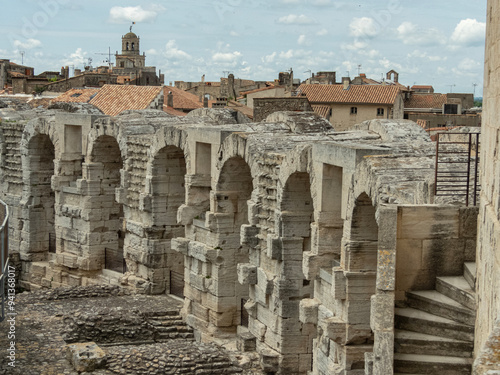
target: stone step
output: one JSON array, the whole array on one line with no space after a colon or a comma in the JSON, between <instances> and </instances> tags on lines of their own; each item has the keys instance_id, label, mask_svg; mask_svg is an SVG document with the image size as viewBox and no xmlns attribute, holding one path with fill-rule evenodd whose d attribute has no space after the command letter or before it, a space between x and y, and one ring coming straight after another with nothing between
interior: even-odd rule
<instances>
[{"instance_id":1,"label":"stone step","mask_svg":"<svg viewBox=\"0 0 500 375\"><path fill-rule=\"evenodd\" d=\"M475 313L473 310L469 309L450 298L434 290L430 290L428 291L418 291L406 292L407 299L407 303L410 307L425 311L430 313L436 315L450 319L473 326L475 323Z\"/></svg>"},{"instance_id":2,"label":"stone step","mask_svg":"<svg viewBox=\"0 0 500 375\"><path fill-rule=\"evenodd\" d=\"M464 358L426 355L412 354L406 354L396 353L394 356L394 371L399 373L408 374L435 374L444 375L471 374L473 358Z\"/></svg>"},{"instance_id":3,"label":"stone step","mask_svg":"<svg viewBox=\"0 0 500 375\"><path fill-rule=\"evenodd\" d=\"M468 358L472 357L473 343L469 341L464 341L438 336L403 330L395 330L395 352L409 354L421 354L443 356L459 357Z\"/></svg>"},{"instance_id":4,"label":"stone step","mask_svg":"<svg viewBox=\"0 0 500 375\"><path fill-rule=\"evenodd\" d=\"M471 326L419 310L411 308L395 308L395 327L398 329L416 332L459 340L473 342L474 340L474 326Z\"/></svg>"},{"instance_id":5,"label":"stone step","mask_svg":"<svg viewBox=\"0 0 500 375\"><path fill-rule=\"evenodd\" d=\"M461 276L450 276L446 277L436 277L436 290L441 293L459 303L472 310L476 310L475 297L475 293L471 288L465 277Z\"/></svg>"},{"instance_id":6,"label":"stone step","mask_svg":"<svg viewBox=\"0 0 500 375\"><path fill-rule=\"evenodd\" d=\"M474 262L468 262L464 263L464 276L472 290L475 290L476 274L476 263Z\"/></svg>"}]
</instances>

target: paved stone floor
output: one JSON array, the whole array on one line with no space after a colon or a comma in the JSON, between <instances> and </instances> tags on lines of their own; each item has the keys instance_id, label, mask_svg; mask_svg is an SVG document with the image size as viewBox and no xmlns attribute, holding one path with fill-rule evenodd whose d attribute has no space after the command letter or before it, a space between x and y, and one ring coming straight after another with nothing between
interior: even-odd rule
<instances>
[{"instance_id":1,"label":"paved stone floor","mask_svg":"<svg viewBox=\"0 0 500 375\"><path fill-rule=\"evenodd\" d=\"M183 302L168 296L123 295L123 291L118 288L103 286L66 288L17 294L15 301L15 331L11 330L10 316L0 324L0 375L20 374L25 375L78 375L66 357L68 343L94 341L106 354L107 362L103 368L92 371L94 375L129 374L261 374L255 353L231 352L214 344L205 344L194 341L192 333L180 320L177 313ZM10 341L15 342L15 360L13 364L9 356ZM16 338L8 338L13 333ZM85 375L91 372L81 372Z\"/></svg>"}]
</instances>

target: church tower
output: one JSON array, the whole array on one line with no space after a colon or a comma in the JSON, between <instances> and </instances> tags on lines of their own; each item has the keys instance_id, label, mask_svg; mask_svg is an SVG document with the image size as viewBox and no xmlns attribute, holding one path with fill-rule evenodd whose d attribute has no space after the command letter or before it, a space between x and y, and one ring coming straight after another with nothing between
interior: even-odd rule
<instances>
[{"instance_id":1,"label":"church tower","mask_svg":"<svg viewBox=\"0 0 500 375\"><path fill-rule=\"evenodd\" d=\"M116 69L145 68L145 54L140 55L140 39L130 28L130 32L122 36L122 50L121 54L116 53Z\"/></svg>"}]
</instances>

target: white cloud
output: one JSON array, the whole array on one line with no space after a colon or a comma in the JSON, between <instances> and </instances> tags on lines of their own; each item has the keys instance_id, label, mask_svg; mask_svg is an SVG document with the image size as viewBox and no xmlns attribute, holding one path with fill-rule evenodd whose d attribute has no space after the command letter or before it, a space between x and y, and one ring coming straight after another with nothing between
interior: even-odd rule
<instances>
[{"instance_id":1,"label":"white cloud","mask_svg":"<svg viewBox=\"0 0 500 375\"><path fill-rule=\"evenodd\" d=\"M86 65L88 56L87 57L87 52L83 51L82 48L77 48L77 50L76 51L72 53L63 60L61 64L65 66L69 66L71 65L78 66L84 63L85 63Z\"/></svg>"},{"instance_id":2,"label":"white cloud","mask_svg":"<svg viewBox=\"0 0 500 375\"><path fill-rule=\"evenodd\" d=\"M324 36L328 34L328 30L324 28L320 30L315 34L318 36Z\"/></svg>"},{"instance_id":3,"label":"white cloud","mask_svg":"<svg viewBox=\"0 0 500 375\"><path fill-rule=\"evenodd\" d=\"M264 56L261 60L265 63L270 63L274 62L275 59L277 55L277 52L273 52L272 54Z\"/></svg>"},{"instance_id":4,"label":"white cloud","mask_svg":"<svg viewBox=\"0 0 500 375\"><path fill-rule=\"evenodd\" d=\"M232 52L229 52L225 53L221 52L217 52L212 55L212 59L214 62L221 63L236 63L236 62L242 55L240 52L236 51Z\"/></svg>"},{"instance_id":5,"label":"white cloud","mask_svg":"<svg viewBox=\"0 0 500 375\"><path fill-rule=\"evenodd\" d=\"M300 2L300 0L281 0L280 2L284 4L299 4Z\"/></svg>"},{"instance_id":6,"label":"white cloud","mask_svg":"<svg viewBox=\"0 0 500 375\"><path fill-rule=\"evenodd\" d=\"M144 10L141 5L133 7L126 7L116 6L111 8L109 18L110 22L114 23L137 22L153 22L156 18L161 8L153 7L153 10Z\"/></svg>"},{"instance_id":7,"label":"white cloud","mask_svg":"<svg viewBox=\"0 0 500 375\"><path fill-rule=\"evenodd\" d=\"M150 49L146 51L146 55L155 56L159 54L157 50L153 48L151 49Z\"/></svg>"},{"instance_id":8,"label":"white cloud","mask_svg":"<svg viewBox=\"0 0 500 375\"><path fill-rule=\"evenodd\" d=\"M486 24L482 22L478 22L476 19L472 19L468 18L470 19L461 20L457 25L454 31L451 36L451 41L456 44L464 46L479 46L484 43L485 39Z\"/></svg>"},{"instance_id":9,"label":"white cloud","mask_svg":"<svg viewBox=\"0 0 500 375\"><path fill-rule=\"evenodd\" d=\"M230 34L230 36L234 37L238 37L240 36L236 31L232 31L228 34Z\"/></svg>"},{"instance_id":10,"label":"white cloud","mask_svg":"<svg viewBox=\"0 0 500 375\"><path fill-rule=\"evenodd\" d=\"M24 41L16 40L13 43L14 47L15 47L19 49L23 49L27 50L32 49L38 47L39 47L43 44L39 40L30 38Z\"/></svg>"},{"instance_id":11,"label":"white cloud","mask_svg":"<svg viewBox=\"0 0 500 375\"><path fill-rule=\"evenodd\" d=\"M291 15L280 17L277 22L277 23L286 24L312 24L316 22L313 19L302 14L301 15L289 14Z\"/></svg>"},{"instance_id":12,"label":"white cloud","mask_svg":"<svg viewBox=\"0 0 500 375\"><path fill-rule=\"evenodd\" d=\"M398 38L403 41L404 44L413 45L419 45L426 46L442 44L445 42L445 38L442 32L434 28L420 28L409 21L404 22L397 28Z\"/></svg>"},{"instance_id":13,"label":"white cloud","mask_svg":"<svg viewBox=\"0 0 500 375\"><path fill-rule=\"evenodd\" d=\"M302 34L303 35L300 35L297 41L298 44L300 45L304 45L308 44L308 39L307 41L306 35Z\"/></svg>"},{"instance_id":14,"label":"white cloud","mask_svg":"<svg viewBox=\"0 0 500 375\"><path fill-rule=\"evenodd\" d=\"M345 43L341 44L341 48L342 50L351 51L355 51L364 49L368 47L368 43L363 41L355 40L351 43Z\"/></svg>"},{"instance_id":15,"label":"white cloud","mask_svg":"<svg viewBox=\"0 0 500 375\"><path fill-rule=\"evenodd\" d=\"M360 55L365 56L371 59L373 59L379 56L380 54L380 52L376 50L372 49L373 50L368 50L360 49L358 52Z\"/></svg>"},{"instance_id":16,"label":"white cloud","mask_svg":"<svg viewBox=\"0 0 500 375\"><path fill-rule=\"evenodd\" d=\"M407 55L409 59L410 58L417 58L426 60L431 61L445 61L447 60L447 56L434 56L430 55L426 52L423 52L419 50L415 50Z\"/></svg>"},{"instance_id":17,"label":"white cloud","mask_svg":"<svg viewBox=\"0 0 500 375\"><path fill-rule=\"evenodd\" d=\"M191 59L191 56L187 53L177 48L176 41L174 40L169 40L166 45L165 47L166 49L164 53L165 57L169 59L176 60L187 60Z\"/></svg>"},{"instance_id":18,"label":"white cloud","mask_svg":"<svg viewBox=\"0 0 500 375\"><path fill-rule=\"evenodd\" d=\"M458 68L459 69L463 71L475 71L481 68L481 64L478 62L472 59L467 57L468 58L465 58L459 63Z\"/></svg>"},{"instance_id":19,"label":"white cloud","mask_svg":"<svg viewBox=\"0 0 500 375\"><path fill-rule=\"evenodd\" d=\"M372 38L376 36L378 32L376 23L373 18L367 17L360 18L353 18L349 26L350 35L356 37L365 37Z\"/></svg>"}]
</instances>

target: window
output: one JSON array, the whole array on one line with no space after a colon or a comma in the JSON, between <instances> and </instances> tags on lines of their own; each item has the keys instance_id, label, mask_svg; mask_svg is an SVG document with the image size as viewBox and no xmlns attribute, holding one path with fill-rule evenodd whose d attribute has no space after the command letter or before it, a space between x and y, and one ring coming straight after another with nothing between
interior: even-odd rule
<instances>
[{"instance_id":1,"label":"window","mask_svg":"<svg viewBox=\"0 0 500 375\"><path fill-rule=\"evenodd\" d=\"M120 67L124 68L125 67L125 63L123 62L124 61L120 62Z\"/></svg>"},{"instance_id":2,"label":"window","mask_svg":"<svg viewBox=\"0 0 500 375\"><path fill-rule=\"evenodd\" d=\"M384 108L377 108L377 116L383 116L384 114Z\"/></svg>"},{"instance_id":3,"label":"window","mask_svg":"<svg viewBox=\"0 0 500 375\"><path fill-rule=\"evenodd\" d=\"M350 114L357 114L357 107L351 107L350 112Z\"/></svg>"}]
</instances>

